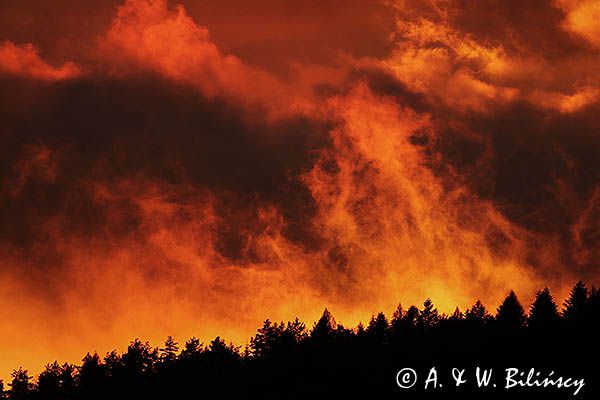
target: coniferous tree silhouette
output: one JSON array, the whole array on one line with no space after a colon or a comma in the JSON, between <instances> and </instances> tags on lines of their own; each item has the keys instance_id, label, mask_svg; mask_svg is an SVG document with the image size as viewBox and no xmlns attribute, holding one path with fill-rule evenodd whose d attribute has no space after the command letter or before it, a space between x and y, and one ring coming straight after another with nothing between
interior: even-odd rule
<instances>
[{"instance_id":1,"label":"coniferous tree silhouette","mask_svg":"<svg viewBox=\"0 0 600 400\"><path fill-rule=\"evenodd\" d=\"M51 364L46 365L45 370L40 373L37 384L37 392L40 397L44 399L61 399L73 397L72 396L75 390L75 368L73 365L66 363L60 366L56 360Z\"/></svg>"},{"instance_id":2,"label":"coniferous tree silhouette","mask_svg":"<svg viewBox=\"0 0 600 400\"><path fill-rule=\"evenodd\" d=\"M498 308L496 318L497 324L500 328L505 330L516 331L523 327L526 321L526 317L525 312L514 291L511 290L509 294Z\"/></svg>"},{"instance_id":3,"label":"coniferous tree silhouette","mask_svg":"<svg viewBox=\"0 0 600 400\"><path fill-rule=\"evenodd\" d=\"M106 366L102 362L97 353L92 354L88 353L82 360L82 364L78 369L77 384L78 382L78 389L82 397L87 399L94 398L99 398L103 396L101 389L106 388L108 379Z\"/></svg>"},{"instance_id":4,"label":"coniferous tree silhouette","mask_svg":"<svg viewBox=\"0 0 600 400\"><path fill-rule=\"evenodd\" d=\"M389 329L389 339L392 343L396 343L398 344L407 340L412 340L416 335L417 322L420 311L416 306L410 306L405 312L400 303L393 314Z\"/></svg>"},{"instance_id":5,"label":"coniferous tree silhouette","mask_svg":"<svg viewBox=\"0 0 600 400\"><path fill-rule=\"evenodd\" d=\"M54 399L58 399L61 395L60 380L61 369L57 361L53 363L45 366L45 370L41 372L38 378L37 389L42 398Z\"/></svg>"},{"instance_id":6,"label":"coniferous tree silhouette","mask_svg":"<svg viewBox=\"0 0 600 400\"><path fill-rule=\"evenodd\" d=\"M424 331L428 331L432 329L440 320L440 316L437 308L435 308L431 299L427 298L423 304L423 310L420 311L417 320L417 325L420 329Z\"/></svg>"},{"instance_id":7,"label":"coniferous tree silhouette","mask_svg":"<svg viewBox=\"0 0 600 400\"><path fill-rule=\"evenodd\" d=\"M377 343L385 343L387 340L389 325L386 317L383 312L379 312L376 316L372 316L369 324L366 330L367 335L371 338L371 340Z\"/></svg>"},{"instance_id":8,"label":"coniferous tree silhouette","mask_svg":"<svg viewBox=\"0 0 600 400\"><path fill-rule=\"evenodd\" d=\"M537 290L535 299L531 306L528 321L528 326L532 329L544 330L545 329L555 329L560 319L557 306L548 288L546 286L543 290Z\"/></svg>"},{"instance_id":9,"label":"coniferous tree silhouette","mask_svg":"<svg viewBox=\"0 0 600 400\"><path fill-rule=\"evenodd\" d=\"M396 335L402 340L409 340L417 335L417 329L420 311L415 305L411 305L396 323Z\"/></svg>"},{"instance_id":10,"label":"coniferous tree silhouette","mask_svg":"<svg viewBox=\"0 0 600 400\"><path fill-rule=\"evenodd\" d=\"M461 311L459 307L456 307L452 314L448 316L444 315L441 316L438 325L439 330L443 331L443 335L449 335L455 333L463 328L465 324L465 314Z\"/></svg>"},{"instance_id":11,"label":"coniferous tree silhouette","mask_svg":"<svg viewBox=\"0 0 600 400\"><path fill-rule=\"evenodd\" d=\"M176 360L179 349L178 344L173 338L170 334L165 341L164 347L160 349L161 355L160 353L160 358L163 362L168 364L172 363Z\"/></svg>"},{"instance_id":12,"label":"coniferous tree silhouette","mask_svg":"<svg viewBox=\"0 0 600 400\"><path fill-rule=\"evenodd\" d=\"M400 302L392 315L392 318L390 322L390 327L392 331L392 333L394 333L398 330L399 330L402 324L402 319L404 316L405 312L403 308L401 303Z\"/></svg>"},{"instance_id":13,"label":"coniferous tree silhouette","mask_svg":"<svg viewBox=\"0 0 600 400\"><path fill-rule=\"evenodd\" d=\"M466 364L484 362L494 367L505 368L507 364L528 367L535 361L539 366L560 365L570 376L585 377L592 383L596 372L581 364L582 354L594 360L600 357L596 342L599 294L595 287L588 291L583 283L577 283L565 303L565 316L560 315L548 288L537 291L528 318L515 293L511 291L498 308L495 320L479 300L463 314L458 308L450 315L440 314L430 299L425 300L422 311L413 305L405 312L400 304L389 323L383 312L373 315L366 329L361 323L353 330L337 323L327 308L308 334L304 324L297 319L289 322L272 323L267 319L243 351L217 336L206 348L197 338L188 339L178 355L178 344L169 336L159 350L136 338L123 353L110 352L102 359L95 353L84 356L80 367L56 362L47 365L37 377L37 384L22 368L13 372L9 390L5 391L0 380L0 400L45 400L62 399L85 400L142 398L147 399L188 398L190 393L199 395L217 391L225 397L237 397L249 393L279 398L289 390L300 390L306 395L311 393L334 394L351 398L356 394L356 388L369 389L371 394L397 395L397 388L388 380L397 370L399 362L419 368L430 368L432 362L450 365L458 360ZM585 321L584 329L572 329ZM568 346L556 346L563 340Z\"/></svg>"},{"instance_id":14,"label":"coniferous tree silhouette","mask_svg":"<svg viewBox=\"0 0 600 400\"><path fill-rule=\"evenodd\" d=\"M288 322L286 328L283 333L284 338L284 342L288 345L297 344L306 338L307 334L306 329L306 325L297 318L292 321Z\"/></svg>"},{"instance_id":15,"label":"coniferous tree silhouette","mask_svg":"<svg viewBox=\"0 0 600 400\"><path fill-rule=\"evenodd\" d=\"M155 373L155 364L159 360L158 349L151 347L148 342L143 342L138 339L136 339L130 343L125 352L120 356L114 352L108 354L105 358L105 363L111 379L111 387L109 390L124 397L138 395L145 396L149 389L149 383L154 379Z\"/></svg>"},{"instance_id":16,"label":"coniferous tree silhouette","mask_svg":"<svg viewBox=\"0 0 600 400\"><path fill-rule=\"evenodd\" d=\"M149 342L143 342L136 338L128 347L126 351L121 358L121 364L126 374L136 378L141 378L152 373L154 364L158 359L158 350L150 346Z\"/></svg>"},{"instance_id":17,"label":"coniferous tree silhouette","mask_svg":"<svg viewBox=\"0 0 600 400\"><path fill-rule=\"evenodd\" d=\"M587 287L582 281L578 281L571 290L569 296L564 304L563 315L568 322L576 324L581 324L584 320L588 302L589 293Z\"/></svg>"},{"instance_id":18,"label":"coniferous tree silhouette","mask_svg":"<svg viewBox=\"0 0 600 400\"><path fill-rule=\"evenodd\" d=\"M193 359L198 358L202 355L203 351L203 345L198 338L193 337L186 341L186 342L182 351L181 350L180 359Z\"/></svg>"},{"instance_id":19,"label":"coniferous tree silhouette","mask_svg":"<svg viewBox=\"0 0 600 400\"><path fill-rule=\"evenodd\" d=\"M390 341L395 342L400 341L405 329L403 325L404 325L405 310L403 308L401 303L399 303L396 309L392 314L392 318L389 324L389 337Z\"/></svg>"},{"instance_id":20,"label":"coniferous tree silhouette","mask_svg":"<svg viewBox=\"0 0 600 400\"><path fill-rule=\"evenodd\" d=\"M478 299L471 308L466 310L465 315L465 320L469 325L481 327L491 322L493 318L481 301Z\"/></svg>"},{"instance_id":21,"label":"coniferous tree silhouette","mask_svg":"<svg viewBox=\"0 0 600 400\"><path fill-rule=\"evenodd\" d=\"M461 311L459 307L456 307L454 311L448 318L449 320L456 321L460 321L464 319L464 315L462 311Z\"/></svg>"},{"instance_id":22,"label":"coniferous tree silhouette","mask_svg":"<svg viewBox=\"0 0 600 400\"><path fill-rule=\"evenodd\" d=\"M214 388L224 394L233 396L236 386L231 386L231 380L237 380L241 363L241 355L238 347L231 343L227 344L225 340L218 336L209 343L196 365L198 369L196 373L200 373L207 381L211 381ZM187 375L194 379L195 375Z\"/></svg>"},{"instance_id":23,"label":"coniferous tree silhouette","mask_svg":"<svg viewBox=\"0 0 600 400\"><path fill-rule=\"evenodd\" d=\"M315 323L312 329L310 334L310 338L315 341L326 341L330 340L333 336L334 331L336 326L335 320L332 315L326 307L323 313L319 320Z\"/></svg>"},{"instance_id":24,"label":"coniferous tree silhouette","mask_svg":"<svg viewBox=\"0 0 600 400\"><path fill-rule=\"evenodd\" d=\"M75 365L67 363L65 363L61 366L60 381L60 386L65 398L70 398L75 391L77 386L76 377L77 373Z\"/></svg>"},{"instance_id":25,"label":"coniferous tree silhouette","mask_svg":"<svg viewBox=\"0 0 600 400\"><path fill-rule=\"evenodd\" d=\"M107 375L114 380L115 380L119 377L120 371L122 367L121 362L121 356L114 350L105 355L104 360L103 358L103 363L105 367Z\"/></svg>"},{"instance_id":26,"label":"coniferous tree silhouette","mask_svg":"<svg viewBox=\"0 0 600 400\"><path fill-rule=\"evenodd\" d=\"M342 324L337 324L337 325L333 333L334 337L334 340L339 344L347 345L354 335L354 331L353 329L344 327Z\"/></svg>"},{"instance_id":27,"label":"coniferous tree silhouette","mask_svg":"<svg viewBox=\"0 0 600 400\"><path fill-rule=\"evenodd\" d=\"M277 351L283 336L284 326L283 321L281 324L273 323L268 319L264 321L264 322L262 327L258 329L256 335L250 339L250 344L251 354L258 358L266 358L274 356Z\"/></svg>"},{"instance_id":28,"label":"coniferous tree silhouette","mask_svg":"<svg viewBox=\"0 0 600 400\"><path fill-rule=\"evenodd\" d=\"M209 343L207 350L205 353L209 361L213 364L221 364L227 366L232 364L238 361L240 357L239 348L234 345L230 343L229 346L222 337L217 336L216 338Z\"/></svg>"},{"instance_id":29,"label":"coniferous tree silhouette","mask_svg":"<svg viewBox=\"0 0 600 400\"><path fill-rule=\"evenodd\" d=\"M356 330L356 334L358 337L362 337L366 335L366 330L363 323L361 322L358 323Z\"/></svg>"},{"instance_id":30,"label":"coniferous tree silhouette","mask_svg":"<svg viewBox=\"0 0 600 400\"><path fill-rule=\"evenodd\" d=\"M159 349L160 354L157 360L152 362L155 364L152 378L150 379L148 383L160 383L158 390L163 393L165 396L169 394L167 388L171 388L170 392L173 393L177 387L176 383L178 378L176 364L175 364L178 358L179 345L170 334L166 339L163 347Z\"/></svg>"},{"instance_id":31,"label":"coniferous tree silhouette","mask_svg":"<svg viewBox=\"0 0 600 400\"><path fill-rule=\"evenodd\" d=\"M203 344L199 339L192 337L186 341L177 360L177 372L179 382L192 382L197 380L201 376L206 378L205 374L206 350ZM185 390L186 386L180 383L179 385L174 385L181 391ZM170 396L162 396L166 398Z\"/></svg>"},{"instance_id":32,"label":"coniferous tree silhouette","mask_svg":"<svg viewBox=\"0 0 600 400\"><path fill-rule=\"evenodd\" d=\"M457 337L464 337L465 317L464 313L460 309L459 307L456 307L452 314L448 316L442 315L436 327L436 331L438 332L440 336L444 337L444 340L453 341L453 342L457 340Z\"/></svg>"},{"instance_id":33,"label":"coniferous tree silhouette","mask_svg":"<svg viewBox=\"0 0 600 400\"><path fill-rule=\"evenodd\" d=\"M416 327L420 312L419 310L416 306L412 305L413 306L410 306L406 312L403 317L403 325L408 328L412 328Z\"/></svg>"},{"instance_id":34,"label":"coniferous tree silhouette","mask_svg":"<svg viewBox=\"0 0 600 400\"><path fill-rule=\"evenodd\" d=\"M12 380L9 386L11 386L9 396L11 400L23 400L28 399L31 394L33 387L31 381L32 377L28 375L28 370L26 370L21 367L17 370L14 370L11 374Z\"/></svg>"}]
</instances>

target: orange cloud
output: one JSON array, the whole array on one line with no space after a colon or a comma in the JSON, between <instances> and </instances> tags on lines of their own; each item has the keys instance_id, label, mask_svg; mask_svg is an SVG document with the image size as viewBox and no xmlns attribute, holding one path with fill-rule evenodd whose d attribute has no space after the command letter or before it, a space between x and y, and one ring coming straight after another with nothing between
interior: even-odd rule
<instances>
[{"instance_id":1,"label":"orange cloud","mask_svg":"<svg viewBox=\"0 0 600 400\"><path fill-rule=\"evenodd\" d=\"M166 0L128 0L119 9L110 29L101 41L103 53L110 61L114 73L128 75L131 71L131 66L152 71L179 82L197 87L206 97L224 97L248 105L268 105L277 104L279 108L294 107L294 99L285 86L264 71L245 64L236 56L223 54L211 40L207 28L199 25L188 15L182 5L178 5L173 9L169 9Z\"/></svg>"},{"instance_id":2,"label":"orange cloud","mask_svg":"<svg viewBox=\"0 0 600 400\"><path fill-rule=\"evenodd\" d=\"M600 89L593 87L584 87L571 94L555 92L534 91L529 97L530 101L542 107L553 109L566 114L578 111L594 103L598 100L600 93Z\"/></svg>"},{"instance_id":3,"label":"orange cloud","mask_svg":"<svg viewBox=\"0 0 600 400\"><path fill-rule=\"evenodd\" d=\"M81 75L81 71L75 63L71 62L66 62L62 67L54 67L50 65L41 58L36 47L30 43L18 46L8 40L0 45L0 72L29 77L38 79L55 81L73 78Z\"/></svg>"},{"instance_id":4,"label":"orange cloud","mask_svg":"<svg viewBox=\"0 0 600 400\"><path fill-rule=\"evenodd\" d=\"M319 162L304 178L319 206L319 213L314 221L333 250L329 252L329 262L352 278L343 292L360 293L367 303L389 307L396 292L412 298L423 297L425 288L444 307L469 302L470 293L465 282L479 294L506 290L507 282L523 291L529 290L538 283L524 261L526 234L503 217L490 203L478 198L465 187L452 184L423 166L427 159L422 149L411 142L413 135L427 135L434 141L437 134L429 116L398 105L393 99L376 95L363 85L358 85L348 95L332 98L329 103L330 111L342 121L339 128L332 132L333 147L323 154ZM505 248L500 251L491 247L488 239L493 236L505 237ZM340 275L332 286L343 285ZM423 270L428 271L425 285L423 276ZM499 299L488 297L492 302Z\"/></svg>"},{"instance_id":5,"label":"orange cloud","mask_svg":"<svg viewBox=\"0 0 600 400\"><path fill-rule=\"evenodd\" d=\"M566 18L564 22L564 28L583 38L593 45L600 47L600 25L598 22L600 19L600 2L593 0L558 0L557 3L566 13Z\"/></svg>"},{"instance_id":6,"label":"orange cloud","mask_svg":"<svg viewBox=\"0 0 600 400\"><path fill-rule=\"evenodd\" d=\"M455 32L451 27L421 18L414 22L398 21L398 38L396 47L390 56L383 61L385 66L391 69L399 79L415 91L426 94L433 100L440 101L458 109L484 111L491 105L510 101L518 97L518 88L499 84L489 78L492 73L497 74L500 66L507 63L506 54L502 48L481 45L475 40Z\"/></svg>"},{"instance_id":7,"label":"orange cloud","mask_svg":"<svg viewBox=\"0 0 600 400\"><path fill-rule=\"evenodd\" d=\"M381 64L412 90L426 95L431 101L444 104L458 110L484 112L492 110L497 106L517 101L527 101L537 107L554 109L564 113L570 113L596 102L600 77L592 66L594 58L590 58L588 54L551 60L528 49L521 49L500 41L492 42L481 39L476 34L463 31L452 25L447 16L442 2L432 2L436 7L435 16L425 17L426 13L403 15L398 18L394 51L388 57L381 60ZM590 17L595 11L595 6L589 5L589 9L574 11Z\"/></svg>"}]
</instances>

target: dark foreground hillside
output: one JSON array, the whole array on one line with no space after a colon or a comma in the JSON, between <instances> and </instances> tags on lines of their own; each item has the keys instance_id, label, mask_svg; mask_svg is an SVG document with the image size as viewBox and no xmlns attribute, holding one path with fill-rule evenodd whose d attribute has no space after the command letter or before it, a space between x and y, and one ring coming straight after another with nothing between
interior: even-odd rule
<instances>
[{"instance_id":1,"label":"dark foreground hillside","mask_svg":"<svg viewBox=\"0 0 600 400\"><path fill-rule=\"evenodd\" d=\"M11 381L2 384L1 399L191 399L248 398L251 394L263 398L392 398L470 398L483 399L532 398L537 399L600 398L600 379L598 329L600 317L600 292L581 283L575 285L563 307L558 307L547 289L539 291L527 313L513 292L509 294L493 316L479 301L463 313L457 309L452 315L440 315L430 300L426 300L421 308L400 306L389 319L382 312L373 317L366 327L361 325L353 329L337 324L328 310L309 330L301 321L273 323L267 319L246 348L237 348L218 337L206 345L194 338L180 345L169 336L161 349L135 339L123 354L112 352L103 357L96 354L87 354L78 366L52 363L35 379L24 369L14 370Z\"/></svg>"}]
</instances>

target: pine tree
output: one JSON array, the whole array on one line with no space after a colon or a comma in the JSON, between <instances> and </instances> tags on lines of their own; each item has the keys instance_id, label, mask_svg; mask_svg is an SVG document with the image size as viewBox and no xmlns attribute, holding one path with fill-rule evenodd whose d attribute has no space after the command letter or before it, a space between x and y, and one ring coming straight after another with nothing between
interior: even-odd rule
<instances>
[{"instance_id":1,"label":"pine tree","mask_svg":"<svg viewBox=\"0 0 600 400\"><path fill-rule=\"evenodd\" d=\"M459 308L460 307L456 307L453 313L449 318L449 320L454 321L461 321L464 319L464 315Z\"/></svg>"},{"instance_id":2,"label":"pine tree","mask_svg":"<svg viewBox=\"0 0 600 400\"><path fill-rule=\"evenodd\" d=\"M60 366L56 360L51 364L46 365L44 371L41 372L38 378L38 392L42 398L58 398L61 394L61 376L62 370Z\"/></svg>"},{"instance_id":3,"label":"pine tree","mask_svg":"<svg viewBox=\"0 0 600 400\"><path fill-rule=\"evenodd\" d=\"M331 313L325 308L323 313L319 320L315 323L311 332L311 338L319 340L331 337L334 331L336 324L335 320Z\"/></svg>"},{"instance_id":4,"label":"pine tree","mask_svg":"<svg viewBox=\"0 0 600 400\"><path fill-rule=\"evenodd\" d=\"M171 363L175 361L177 357L177 354L179 350L178 343L174 340L172 336L169 335L166 340L163 348L160 349L161 353L160 359L165 363Z\"/></svg>"},{"instance_id":5,"label":"pine tree","mask_svg":"<svg viewBox=\"0 0 600 400\"><path fill-rule=\"evenodd\" d=\"M531 329L546 329L555 327L560 318L557 306L548 288L546 286L543 290L537 290L535 299L531 306L529 315L528 324Z\"/></svg>"},{"instance_id":6,"label":"pine tree","mask_svg":"<svg viewBox=\"0 0 600 400\"><path fill-rule=\"evenodd\" d=\"M295 318L294 321L288 321L287 325L284 331L284 335L286 339L291 341L295 344L299 343L306 338L306 325L297 318Z\"/></svg>"},{"instance_id":7,"label":"pine tree","mask_svg":"<svg viewBox=\"0 0 600 400\"><path fill-rule=\"evenodd\" d=\"M564 304L563 316L567 321L576 322L582 322L587 307L589 294L587 287L582 281L578 281L572 289L568 298Z\"/></svg>"},{"instance_id":8,"label":"pine tree","mask_svg":"<svg viewBox=\"0 0 600 400\"><path fill-rule=\"evenodd\" d=\"M390 335L393 337L398 336L402 330L403 320L405 313L400 302L392 315L392 318L390 322Z\"/></svg>"},{"instance_id":9,"label":"pine tree","mask_svg":"<svg viewBox=\"0 0 600 400\"><path fill-rule=\"evenodd\" d=\"M417 319L417 323L420 328L424 330L428 330L434 327L440 320L440 316L437 308L435 308L431 299L427 298L423 304L424 308L420 312Z\"/></svg>"},{"instance_id":10,"label":"pine tree","mask_svg":"<svg viewBox=\"0 0 600 400\"><path fill-rule=\"evenodd\" d=\"M213 363L230 364L236 362L240 359L240 355L239 348L231 343L228 346L226 343L221 337L217 336L215 339L210 342L205 352L205 356Z\"/></svg>"},{"instance_id":11,"label":"pine tree","mask_svg":"<svg viewBox=\"0 0 600 400\"><path fill-rule=\"evenodd\" d=\"M402 326L408 329L416 327L417 325L418 320L420 312L418 308L417 307L413 305L414 306L410 306L404 315L402 319Z\"/></svg>"},{"instance_id":12,"label":"pine tree","mask_svg":"<svg viewBox=\"0 0 600 400\"><path fill-rule=\"evenodd\" d=\"M28 375L28 371L21 368L17 369L19 370L14 370L11 374L12 380L9 386L11 386L9 399L13 400L24 400L29 398L34 386L31 382L32 377Z\"/></svg>"},{"instance_id":13,"label":"pine tree","mask_svg":"<svg viewBox=\"0 0 600 400\"><path fill-rule=\"evenodd\" d=\"M369 324L366 330L367 333L371 338L380 343L383 343L387 340L389 324L383 312L379 312L376 316L372 316Z\"/></svg>"},{"instance_id":14,"label":"pine tree","mask_svg":"<svg viewBox=\"0 0 600 400\"><path fill-rule=\"evenodd\" d=\"M359 337L364 337L366 334L366 330L362 322L359 322L356 329L356 336Z\"/></svg>"},{"instance_id":15,"label":"pine tree","mask_svg":"<svg viewBox=\"0 0 600 400\"><path fill-rule=\"evenodd\" d=\"M260 358L265 358L273 356L273 354L278 348L281 341L284 329L284 324L273 323L268 319L264 321L264 322L262 327L258 329L256 335L250 339L250 346L253 356Z\"/></svg>"},{"instance_id":16,"label":"pine tree","mask_svg":"<svg viewBox=\"0 0 600 400\"><path fill-rule=\"evenodd\" d=\"M96 352L92 355L88 352L82 360L82 364L78 369L77 382L84 398L89 398L93 395L99 397L98 389L106 387L107 369Z\"/></svg>"},{"instance_id":17,"label":"pine tree","mask_svg":"<svg viewBox=\"0 0 600 400\"><path fill-rule=\"evenodd\" d=\"M526 317L525 312L514 291L511 291L498 308L497 311L496 321L498 322L499 326L505 329L515 330L523 327L526 321Z\"/></svg>"},{"instance_id":18,"label":"pine tree","mask_svg":"<svg viewBox=\"0 0 600 400\"><path fill-rule=\"evenodd\" d=\"M392 322L401 320L404 315L404 311L401 303L399 303L396 309L392 315Z\"/></svg>"},{"instance_id":19,"label":"pine tree","mask_svg":"<svg viewBox=\"0 0 600 400\"><path fill-rule=\"evenodd\" d=\"M185 343L184 348L181 353L181 358L186 359L190 359L199 357L203 351L203 345L198 338L192 337Z\"/></svg>"},{"instance_id":20,"label":"pine tree","mask_svg":"<svg viewBox=\"0 0 600 400\"><path fill-rule=\"evenodd\" d=\"M125 382L132 387L142 384L154 373L156 364L159 359L158 349L151 347L148 342L143 342L136 338L128 347L126 352L121 357L121 361L122 371L124 375L122 376Z\"/></svg>"},{"instance_id":21,"label":"pine tree","mask_svg":"<svg viewBox=\"0 0 600 400\"><path fill-rule=\"evenodd\" d=\"M478 299L472 307L465 312L465 319L469 324L481 326L485 325L491 321L492 317L487 310L483 303Z\"/></svg>"}]
</instances>

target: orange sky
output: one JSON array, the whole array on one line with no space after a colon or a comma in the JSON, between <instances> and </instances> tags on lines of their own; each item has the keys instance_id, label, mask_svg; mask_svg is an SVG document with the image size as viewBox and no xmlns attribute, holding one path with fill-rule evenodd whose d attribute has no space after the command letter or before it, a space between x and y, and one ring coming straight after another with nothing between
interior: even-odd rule
<instances>
[{"instance_id":1,"label":"orange sky","mask_svg":"<svg viewBox=\"0 0 600 400\"><path fill-rule=\"evenodd\" d=\"M21 365L34 371L54 360L77 362L87 351L121 349L136 336L158 344L169 333L181 341L194 335L206 341L218 334L243 345L265 318L315 320L326 305L342 323L355 324L380 310L391 313L399 301L419 304L429 295L443 312L466 307L480 297L492 310L511 287L528 303L536 289L548 285L561 300L576 279L597 283L600 251L600 143L598 118L600 34L596 23L600 10L595 1L494 1L485 5L477 1L240 1L171 2L150 0L61 2L9 1L0 4L0 248L1 376Z\"/></svg>"}]
</instances>

